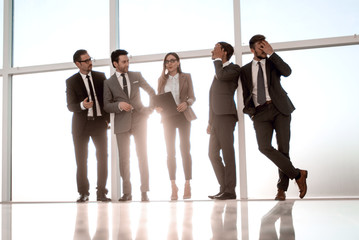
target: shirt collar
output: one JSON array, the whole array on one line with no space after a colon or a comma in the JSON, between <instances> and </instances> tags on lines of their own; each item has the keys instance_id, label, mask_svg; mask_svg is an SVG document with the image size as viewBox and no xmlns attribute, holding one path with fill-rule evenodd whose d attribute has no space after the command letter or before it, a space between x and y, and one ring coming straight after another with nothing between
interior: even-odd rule
<instances>
[{"instance_id":1,"label":"shirt collar","mask_svg":"<svg viewBox=\"0 0 359 240\"><path fill-rule=\"evenodd\" d=\"M82 73L79 71L79 72L83 79L87 79L86 78L87 75L91 77L89 78L92 78L91 72L90 72L86 75Z\"/></svg>"},{"instance_id":2,"label":"shirt collar","mask_svg":"<svg viewBox=\"0 0 359 240\"><path fill-rule=\"evenodd\" d=\"M223 68L231 64L230 63L229 61L228 61L224 63L223 64Z\"/></svg>"},{"instance_id":3,"label":"shirt collar","mask_svg":"<svg viewBox=\"0 0 359 240\"><path fill-rule=\"evenodd\" d=\"M121 77L121 74L124 74L127 78L127 73L119 73L121 72L116 71L115 73L118 79L119 78Z\"/></svg>"},{"instance_id":4,"label":"shirt collar","mask_svg":"<svg viewBox=\"0 0 359 240\"><path fill-rule=\"evenodd\" d=\"M177 80L179 76L179 73L178 73L173 76L169 75L170 80L171 79L173 79Z\"/></svg>"},{"instance_id":5,"label":"shirt collar","mask_svg":"<svg viewBox=\"0 0 359 240\"><path fill-rule=\"evenodd\" d=\"M262 65L266 63L266 59L260 59L262 60L258 61L254 59L253 59L252 64L256 66L258 62L261 62Z\"/></svg>"}]
</instances>

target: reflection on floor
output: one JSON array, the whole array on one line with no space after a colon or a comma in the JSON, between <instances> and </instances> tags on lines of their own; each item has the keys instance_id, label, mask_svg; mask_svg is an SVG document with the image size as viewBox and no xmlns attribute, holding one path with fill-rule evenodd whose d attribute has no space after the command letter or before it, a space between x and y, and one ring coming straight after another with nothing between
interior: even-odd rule
<instances>
[{"instance_id":1,"label":"reflection on floor","mask_svg":"<svg viewBox=\"0 0 359 240\"><path fill-rule=\"evenodd\" d=\"M288 200L283 202L259 200L243 201L236 200L222 201L180 201L174 202L158 201L145 203L137 202L120 203L116 202L108 203L102 203L92 202L79 204L75 203L1 203L2 227L2 240L45 239L107 240L130 239L222 239L254 239L267 240L280 239L286 240L297 239L323 239L327 240L334 239L359 239L359 199L307 200Z\"/></svg>"}]
</instances>

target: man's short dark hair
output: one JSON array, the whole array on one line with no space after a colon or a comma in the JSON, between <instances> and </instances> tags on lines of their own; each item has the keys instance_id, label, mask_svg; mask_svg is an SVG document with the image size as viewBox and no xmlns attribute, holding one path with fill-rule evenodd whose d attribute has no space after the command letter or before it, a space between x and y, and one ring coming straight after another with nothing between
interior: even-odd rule
<instances>
[{"instance_id":1,"label":"man's short dark hair","mask_svg":"<svg viewBox=\"0 0 359 240\"><path fill-rule=\"evenodd\" d=\"M229 44L225 42L218 42L224 50L226 53L227 51L227 61L229 61L232 56L234 52L234 48Z\"/></svg>"},{"instance_id":2,"label":"man's short dark hair","mask_svg":"<svg viewBox=\"0 0 359 240\"><path fill-rule=\"evenodd\" d=\"M114 68L116 67L114 65L113 62L118 62L119 56L122 55L128 55L128 52L126 50L120 49L118 49L114 51L111 54L111 62Z\"/></svg>"},{"instance_id":3,"label":"man's short dark hair","mask_svg":"<svg viewBox=\"0 0 359 240\"><path fill-rule=\"evenodd\" d=\"M254 46L256 42L260 42L266 39L267 38L263 35L257 34L258 35L254 35L250 40L249 43L249 47L252 49L254 49Z\"/></svg>"},{"instance_id":4,"label":"man's short dark hair","mask_svg":"<svg viewBox=\"0 0 359 240\"><path fill-rule=\"evenodd\" d=\"M80 49L76 51L73 56L73 61L74 63L78 62L82 60L81 57L82 55L87 54L87 51L83 49Z\"/></svg>"}]
</instances>

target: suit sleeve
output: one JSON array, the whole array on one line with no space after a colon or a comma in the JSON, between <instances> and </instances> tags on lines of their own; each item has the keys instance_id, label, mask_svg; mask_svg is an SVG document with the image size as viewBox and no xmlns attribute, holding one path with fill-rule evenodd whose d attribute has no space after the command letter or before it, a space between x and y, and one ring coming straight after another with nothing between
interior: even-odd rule
<instances>
[{"instance_id":1,"label":"suit sleeve","mask_svg":"<svg viewBox=\"0 0 359 240\"><path fill-rule=\"evenodd\" d=\"M187 103L191 106L196 100L194 93L193 83L191 77L191 75L190 74L186 75L188 76L187 80L188 84L188 96Z\"/></svg>"},{"instance_id":2,"label":"suit sleeve","mask_svg":"<svg viewBox=\"0 0 359 240\"><path fill-rule=\"evenodd\" d=\"M213 112L210 107L209 112L209 117L208 124L211 125L212 125L213 119Z\"/></svg>"},{"instance_id":3,"label":"suit sleeve","mask_svg":"<svg viewBox=\"0 0 359 240\"><path fill-rule=\"evenodd\" d=\"M80 112L85 111L87 110L82 110L80 104L83 100L79 100L77 96L71 80L73 79L68 79L66 82L66 90L67 106L70 112Z\"/></svg>"},{"instance_id":4,"label":"suit sleeve","mask_svg":"<svg viewBox=\"0 0 359 240\"><path fill-rule=\"evenodd\" d=\"M269 60L274 64L275 68L279 71L280 75L287 77L291 74L292 71L289 65L283 61L281 57L274 52L270 57Z\"/></svg>"},{"instance_id":5,"label":"suit sleeve","mask_svg":"<svg viewBox=\"0 0 359 240\"><path fill-rule=\"evenodd\" d=\"M234 77L236 79L238 79L240 68L238 65L234 64L232 65L235 67L227 67L223 68L223 65L221 61L217 60L213 61L215 68L215 72L217 77L219 81L233 81Z\"/></svg>"}]
</instances>

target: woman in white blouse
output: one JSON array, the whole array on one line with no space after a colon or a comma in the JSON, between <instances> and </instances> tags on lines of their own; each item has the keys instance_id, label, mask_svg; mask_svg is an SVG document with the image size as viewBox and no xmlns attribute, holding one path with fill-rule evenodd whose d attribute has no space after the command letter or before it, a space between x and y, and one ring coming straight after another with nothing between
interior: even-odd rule
<instances>
[{"instance_id":1,"label":"woman in white blouse","mask_svg":"<svg viewBox=\"0 0 359 240\"><path fill-rule=\"evenodd\" d=\"M190 181L192 178L192 160L190 152L190 139L191 121L197 118L191 107L195 100L191 75L187 73L183 73L181 69L179 55L173 52L169 52L165 57L163 63L163 70L158 82L158 94L169 92L171 92L176 103L179 114L170 116L166 116L163 109L158 107L155 109L162 114L162 120L166 144L167 154L167 163L172 190L171 200L178 200L178 188L176 184L176 154L175 147L176 131L178 127L180 142L180 148L185 178L185 182L183 199L187 199L191 198L191 192Z\"/></svg>"}]
</instances>

